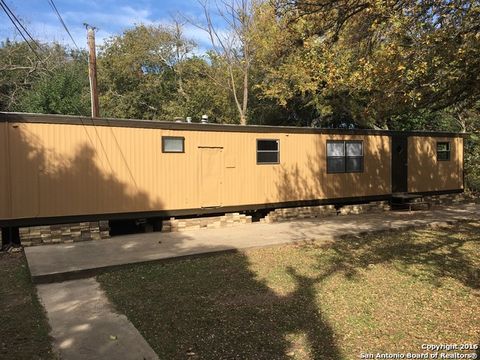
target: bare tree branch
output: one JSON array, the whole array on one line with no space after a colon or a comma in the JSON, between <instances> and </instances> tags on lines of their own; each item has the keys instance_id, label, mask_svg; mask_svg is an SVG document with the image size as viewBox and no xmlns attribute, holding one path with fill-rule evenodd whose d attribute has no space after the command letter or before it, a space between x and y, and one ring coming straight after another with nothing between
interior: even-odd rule
<instances>
[{"instance_id":1,"label":"bare tree branch","mask_svg":"<svg viewBox=\"0 0 480 360\"><path fill-rule=\"evenodd\" d=\"M252 20L252 16L251 3L247 0L220 0L215 2L215 14L226 26L226 31L222 30L218 24L215 24L212 18L212 11L207 0L199 0L203 15L203 21L187 19L190 24L207 33L210 41L212 50L218 58L226 62L227 78L227 82L239 115L240 124L246 125L247 121L249 87L250 69L252 52L248 37L248 33ZM241 75L240 79L237 78Z\"/></svg>"}]
</instances>

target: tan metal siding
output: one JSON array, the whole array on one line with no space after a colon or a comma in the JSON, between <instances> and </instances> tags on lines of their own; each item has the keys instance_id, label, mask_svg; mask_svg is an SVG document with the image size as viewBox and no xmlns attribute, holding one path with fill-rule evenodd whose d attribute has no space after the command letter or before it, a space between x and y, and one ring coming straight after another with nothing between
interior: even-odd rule
<instances>
[{"instance_id":1,"label":"tan metal siding","mask_svg":"<svg viewBox=\"0 0 480 360\"><path fill-rule=\"evenodd\" d=\"M274 202L389 194L391 192L390 173L390 137L377 135L346 135L222 132L189 131L135 128L105 127L53 124L21 123L14 126L9 124L11 135L11 152L13 187L13 218L59 216L161 210L171 210L200 208L205 200L205 194L201 194L200 161L200 147L213 147L222 148L222 186L218 186L216 195L223 206L258 204ZM326 174L326 139L364 140L364 173ZM280 139L280 165L256 165L256 143L257 139ZM185 153L162 153L161 136L185 136Z\"/></svg>"},{"instance_id":2,"label":"tan metal siding","mask_svg":"<svg viewBox=\"0 0 480 360\"><path fill-rule=\"evenodd\" d=\"M10 174L8 162L8 146L7 139L8 123L0 124L0 218L5 218L9 216L10 211L9 186L8 187Z\"/></svg>"},{"instance_id":3,"label":"tan metal siding","mask_svg":"<svg viewBox=\"0 0 480 360\"><path fill-rule=\"evenodd\" d=\"M409 192L422 192L460 189L463 188L463 138L437 137L409 137L408 150L408 188ZM439 142L450 142L451 150L451 157L449 161L437 161L436 150L436 143Z\"/></svg>"},{"instance_id":4,"label":"tan metal siding","mask_svg":"<svg viewBox=\"0 0 480 360\"><path fill-rule=\"evenodd\" d=\"M10 154L11 197L11 210L13 218L31 217L35 217L39 215L39 195L38 191L39 179L39 172L44 170L47 165L47 158L48 154L42 150L42 142L41 137L31 133L27 124L9 124L8 131Z\"/></svg>"}]
</instances>

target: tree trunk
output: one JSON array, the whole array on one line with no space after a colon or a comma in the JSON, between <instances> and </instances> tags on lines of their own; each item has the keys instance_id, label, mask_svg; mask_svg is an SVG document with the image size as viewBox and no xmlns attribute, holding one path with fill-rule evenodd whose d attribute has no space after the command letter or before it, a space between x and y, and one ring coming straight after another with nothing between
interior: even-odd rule
<instances>
[{"instance_id":1,"label":"tree trunk","mask_svg":"<svg viewBox=\"0 0 480 360\"><path fill-rule=\"evenodd\" d=\"M247 125L247 120L248 100L248 77L249 71L248 66L247 64L244 71L243 88L243 94L242 113L240 119L240 124L243 125Z\"/></svg>"},{"instance_id":2,"label":"tree trunk","mask_svg":"<svg viewBox=\"0 0 480 360\"><path fill-rule=\"evenodd\" d=\"M240 116L240 125L247 125L247 119L245 114L243 113L241 113Z\"/></svg>"}]
</instances>

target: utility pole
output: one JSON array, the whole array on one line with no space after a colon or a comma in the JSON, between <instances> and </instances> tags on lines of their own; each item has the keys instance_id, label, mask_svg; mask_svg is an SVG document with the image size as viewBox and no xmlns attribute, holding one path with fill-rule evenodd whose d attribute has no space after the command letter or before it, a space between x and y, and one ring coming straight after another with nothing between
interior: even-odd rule
<instances>
[{"instance_id":1,"label":"utility pole","mask_svg":"<svg viewBox=\"0 0 480 360\"><path fill-rule=\"evenodd\" d=\"M90 84L91 106L91 113L93 118L99 118L99 105L97 87L97 78L96 61L95 38L95 32L96 28L84 23L87 30L87 38L89 50L89 80Z\"/></svg>"}]
</instances>

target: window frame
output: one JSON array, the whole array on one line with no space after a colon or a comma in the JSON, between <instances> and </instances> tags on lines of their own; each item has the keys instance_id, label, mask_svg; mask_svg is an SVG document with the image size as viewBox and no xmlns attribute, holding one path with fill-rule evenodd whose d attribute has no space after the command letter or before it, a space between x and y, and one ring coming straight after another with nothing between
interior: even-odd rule
<instances>
[{"instance_id":1,"label":"window frame","mask_svg":"<svg viewBox=\"0 0 480 360\"><path fill-rule=\"evenodd\" d=\"M327 174L333 174L346 173L346 148L345 141L343 140L327 140L326 145L326 164ZM337 144L342 142L343 146L343 151L344 155L342 156L329 156L328 153L328 145L331 144ZM343 159L344 162L343 171L333 171L329 170L329 165L328 167L329 159L329 158L338 159Z\"/></svg>"},{"instance_id":2,"label":"window frame","mask_svg":"<svg viewBox=\"0 0 480 360\"><path fill-rule=\"evenodd\" d=\"M345 172L348 173L363 173L364 171L364 156L365 158L364 149L364 145L363 140L346 140L345 143ZM361 155L359 156L348 156L347 147L348 142L349 143L357 143L361 144ZM353 170L347 171L347 162L349 158L357 158L361 159L361 166L360 170Z\"/></svg>"},{"instance_id":3,"label":"window frame","mask_svg":"<svg viewBox=\"0 0 480 360\"><path fill-rule=\"evenodd\" d=\"M261 138L263 139L256 139L256 154L255 152L256 158L256 164L259 165L276 165L280 164L280 139L267 139ZM259 152L264 153L278 153L277 160L276 162L259 162L258 159L258 154ZM260 150L258 149L258 145L260 141L276 141L277 143L277 150Z\"/></svg>"},{"instance_id":4,"label":"window frame","mask_svg":"<svg viewBox=\"0 0 480 360\"><path fill-rule=\"evenodd\" d=\"M355 173L364 173L364 160L365 156L364 145L364 140L327 140L326 145L326 166L327 174L332 174ZM344 156L328 156L328 143L343 143L344 152ZM360 143L361 147L362 155L360 156L348 156L347 151L347 143ZM329 170L328 161L329 163L329 158L339 159L343 159L344 162L343 171L333 171ZM360 170L347 170L347 162L349 158L352 159L352 158L357 159L361 159L361 166Z\"/></svg>"},{"instance_id":5,"label":"window frame","mask_svg":"<svg viewBox=\"0 0 480 360\"><path fill-rule=\"evenodd\" d=\"M436 144L436 156L437 162L440 161L450 161L451 159L451 145L450 141L437 141ZM447 150L443 150L439 151L437 147L441 144L447 144ZM446 159L440 159L439 157L439 153L445 153L448 155Z\"/></svg>"},{"instance_id":6,"label":"window frame","mask_svg":"<svg viewBox=\"0 0 480 360\"><path fill-rule=\"evenodd\" d=\"M185 137L177 136L162 136L162 153L174 153L178 154L185 153ZM172 140L170 139L178 140L182 140L182 151L167 151L165 148L166 140Z\"/></svg>"}]
</instances>

